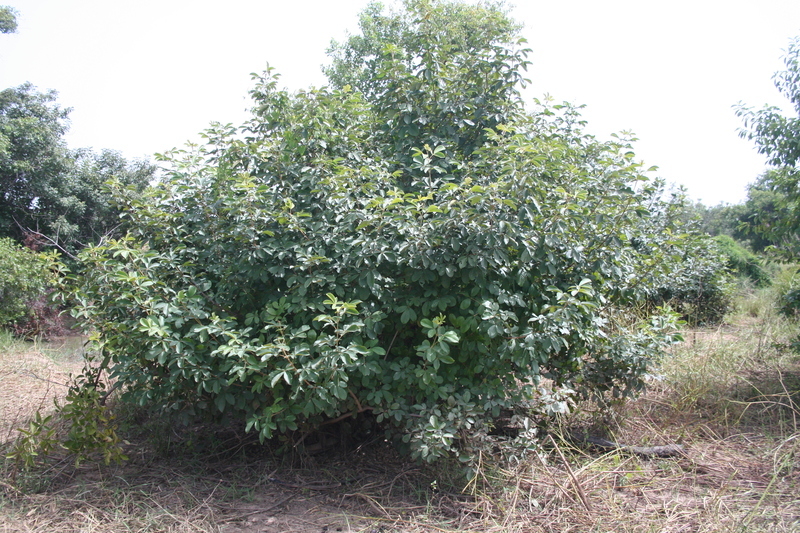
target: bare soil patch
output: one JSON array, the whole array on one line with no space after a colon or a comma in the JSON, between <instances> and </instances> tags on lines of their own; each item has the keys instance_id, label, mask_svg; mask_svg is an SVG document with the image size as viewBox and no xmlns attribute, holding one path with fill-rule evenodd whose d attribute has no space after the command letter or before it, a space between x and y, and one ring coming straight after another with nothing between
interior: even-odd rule
<instances>
[{"instance_id":1,"label":"bare soil patch","mask_svg":"<svg viewBox=\"0 0 800 533\"><path fill-rule=\"evenodd\" d=\"M21 352L7 353L0 353L0 432L0 444L15 438L17 428L26 426L32 414L39 410L44 414L53 411L53 401L64 396L69 386L70 376L79 373L83 367L83 353L85 337L79 336L68 336L54 339L46 343L29 343L29 348Z\"/></svg>"}]
</instances>

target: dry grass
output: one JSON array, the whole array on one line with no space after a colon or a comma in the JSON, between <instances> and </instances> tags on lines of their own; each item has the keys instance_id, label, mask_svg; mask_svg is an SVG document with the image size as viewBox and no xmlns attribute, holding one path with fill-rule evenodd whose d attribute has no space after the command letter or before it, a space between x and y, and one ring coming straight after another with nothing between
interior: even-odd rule
<instances>
[{"instance_id":1,"label":"dry grass","mask_svg":"<svg viewBox=\"0 0 800 533\"><path fill-rule=\"evenodd\" d=\"M16 341L7 333L0 330L0 411L0 445L16 437L16 428L25 425L33 412L39 410L45 413L53 410L53 399L62 397L66 391L70 375L80 372L82 365L82 337L57 339L50 343Z\"/></svg>"},{"instance_id":2,"label":"dry grass","mask_svg":"<svg viewBox=\"0 0 800 533\"><path fill-rule=\"evenodd\" d=\"M563 422L565 427L589 427L618 442L635 445L684 444L684 456L646 459L618 451L607 453L575 446L554 431L542 443L540 451L512 462L484 456L476 477L464 486L450 463L426 467L407 463L380 439L352 450L332 450L315 457L280 457L230 429L203 427L178 429L166 422L134 419L136 432L129 428L128 464L107 467L89 463L76 468L68 457L51 456L42 468L20 476L15 483L0 477L0 531L126 531L254 533L258 532L463 532L711 532L784 533L800 531L800 363L787 344L798 328L776 317L767 295L753 293L726 327L688 332L685 342L665 357L646 395L601 415L585 405ZM41 348L0 357L1 379L17 379L32 374L57 382L65 370L44 371L70 357L43 354ZM37 407L62 388L54 385L40 390L23 404L0 398L15 409L2 408L3 418L21 419L25 410ZM35 390L33 384L16 384L16 396Z\"/></svg>"}]
</instances>

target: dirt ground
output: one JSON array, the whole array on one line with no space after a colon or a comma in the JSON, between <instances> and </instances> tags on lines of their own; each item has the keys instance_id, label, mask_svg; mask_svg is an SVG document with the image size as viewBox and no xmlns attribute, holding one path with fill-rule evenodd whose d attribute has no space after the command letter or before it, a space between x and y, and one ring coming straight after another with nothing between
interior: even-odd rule
<instances>
[{"instance_id":1,"label":"dirt ground","mask_svg":"<svg viewBox=\"0 0 800 533\"><path fill-rule=\"evenodd\" d=\"M67 390L71 374L78 374L83 367L83 346L86 339L80 335L55 339L47 343L30 343L30 348L23 353L6 354L0 353L0 432L0 444L16 437L16 428L25 425L31 414L39 410L44 414L53 411L54 399L63 397Z\"/></svg>"}]
</instances>

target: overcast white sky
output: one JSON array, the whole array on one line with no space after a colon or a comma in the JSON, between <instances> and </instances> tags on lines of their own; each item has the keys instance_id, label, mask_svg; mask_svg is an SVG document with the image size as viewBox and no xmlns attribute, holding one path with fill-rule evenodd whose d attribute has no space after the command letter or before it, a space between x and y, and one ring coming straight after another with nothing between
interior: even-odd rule
<instances>
[{"instance_id":1,"label":"overcast white sky","mask_svg":"<svg viewBox=\"0 0 800 533\"><path fill-rule=\"evenodd\" d=\"M142 157L183 145L212 121L240 123L246 116L251 72L261 71L268 62L282 74L282 84L293 90L326 82L320 70L330 40L357 31L357 16L368 0L136 0L0 0L18 10L19 33L0 36L0 89L30 81L41 89L57 89L61 106L72 107L69 146L119 149L128 157ZM687 187L691 196L708 204L743 201L747 185L764 170L764 158L756 153L750 142L739 139L736 130L741 125L731 106L740 101L760 108L763 104L786 105L771 82L772 73L783 68L781 57L792 36L800 35L800 0L675 0L668 2L637 0L516 0L513 16L526 25L523 32L533 50L530 94L584 104L590 131L601 138L626 129L637 134L636 155L647 164L661 167L655 175Z\"/></svg>"}]
</instances>

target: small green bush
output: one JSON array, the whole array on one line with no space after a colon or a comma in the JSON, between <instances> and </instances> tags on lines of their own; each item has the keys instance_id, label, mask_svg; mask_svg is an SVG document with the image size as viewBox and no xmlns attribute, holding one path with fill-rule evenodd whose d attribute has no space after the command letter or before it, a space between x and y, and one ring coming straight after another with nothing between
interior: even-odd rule
<instances>
[{"instance_id":1,"label":"small green bush","mask_svg":"<svg viewBox=\"0 0 800 533\"><path fill-rule=\"evenodd\" d=\"M738 277L746 278L753 282L757 287L762 287L769 286L771 282L769 274L764 270L758 257L754 254L745 248L734 239L727 235L718 235L713 238L721 253L725 256L728 266L732 273Z\"/></svg>"},{"instance_id":2,"label":"small green bush","mask_svg":"<svg viewBox=\"0 0 800 533\"><path fill-rule=\"evenodd\" d=\"M721 252L713 239L707 235L686 233L682 237L681 257L674 259L678 264L670 273L655 282L656 290L649 294L648 305L652 307L670 305L690 327L719 323L731 308L734 284L732 276L727 272L726 256ZM649 236L647 244L654 249L660 246L665 232L668 236L670 231L655 224L651 224L646 230ZM673 203L677 209L681 209L682 198L674 198Z\"/></svg>"},{"instance_id":3,"label":"small green bush","mask_svg":"<svg viewBox=\"0 0 800 533\"><path fill-rule=\"evenodd\" d=\"M55 254L41 253L34 252L17 244L12 239L4 238L0 240L0 326L8 326L19 320L24 320L30 313L31 303L42 297L54 281L54 269L56 258Z\"/></svg>"},{"instance_id":4,"label":"small green bush","mask_svg":"<svg viewBox=\"0 0 800 533\"><path fill-rule=\"evenodd\" d=\"M781 314L787 317L796 317L800 316L800 287L793 283L793 286L780 296L779 303L779 309Z\"/></svg>"}]
</instances>

